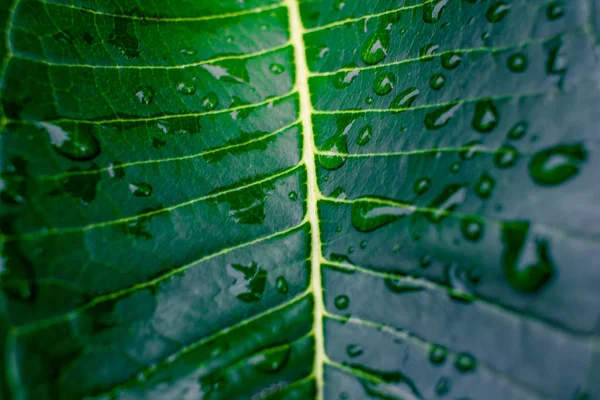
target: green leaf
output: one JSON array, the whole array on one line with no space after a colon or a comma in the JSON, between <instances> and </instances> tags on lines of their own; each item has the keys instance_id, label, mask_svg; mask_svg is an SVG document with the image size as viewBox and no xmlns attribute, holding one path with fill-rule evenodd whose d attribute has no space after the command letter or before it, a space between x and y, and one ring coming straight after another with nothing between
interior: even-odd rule
<instances>
[{"instance_id":1,"label":"green leaf","mask_svg":"<svg viewBox=\"0 0 600 400\"><path fill-rule=\"evenodd\" d=\"M600 170L599 1L595 0L285 0L13 0L0 2L2 74L0 134L0 399L437 399L600 399Z\"/></svg>"}]
</instances>

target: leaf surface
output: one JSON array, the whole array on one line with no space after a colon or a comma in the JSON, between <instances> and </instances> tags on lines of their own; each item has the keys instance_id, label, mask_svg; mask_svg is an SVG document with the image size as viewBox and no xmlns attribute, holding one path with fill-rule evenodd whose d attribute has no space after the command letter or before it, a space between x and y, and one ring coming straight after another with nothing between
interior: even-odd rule
<instances>
[{"instance_id":1,"label":"leaf surface","mask_svg":"<svg viewBox=\"0 0 600 400\"><path fill-rule=\"evenodd\" d=\"M0 267L0 398L15 399L404 399L600 399L600 236L599 135L598 1L355 0L171 0L16 0L0 3L2 69L0 157L1 262Z\"/></svg>"}]
</instances>

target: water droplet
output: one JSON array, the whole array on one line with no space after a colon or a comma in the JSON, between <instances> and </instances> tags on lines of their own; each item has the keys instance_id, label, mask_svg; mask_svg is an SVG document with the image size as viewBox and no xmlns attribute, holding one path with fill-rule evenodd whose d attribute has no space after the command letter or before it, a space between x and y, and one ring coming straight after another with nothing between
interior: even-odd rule
<instances>
[{"instance_id":1,"label":"water droplet","mask_svg":"<svg viewBox=\"0 0 600 400\"><path fill-rule=\"evenodd\" d=\"M291 345L286 344L273 350L269 350L251 357L248 361L248 363L261 372L272 374L276 373L283 369L290 357L291 351Z\"/></svg>"},{"instance_id":2,"label":"water droplet","mask_svg":"<svg viewBox=\"0 0 600 400\"><path fill-rule=\"evenodd\" d=\"M465 239L474 242L479 241L483 235L484 231L484 221L480 217L474 216L468 216L461 219L460 225L462 234Z\"/></svg>"},{"instance_id":3,"label":"water droplet","mask_svg":"<svg viewBox=\"0 0 600 400\"><path fill-rule=\"evenodd\" d=\"M431 181L430 179L425 177L417 180L414 185L414 192L418 195L420 195L426 193L429 189Z\"/></svg>"},{"instance_id":4,"label":"water droplet","mask_svg":"<svg viewBox=\"0 0 600 400\"><path fill-rule=\"evenodd\" d=\"M178 92L179 92L184 95L192 95L196 92L196 88L194 84L190 82L181 82L177 87Z\"/></svg>"},{"instance_id":5,"label":"water droplet","mask_svg":"<svg viewBox=\"0 0 600 400\"><path fill-rule=\"evenodd\" d=\"M547 16L549 20L553 21L558 19L564 16L565 14L565 10L561 2L553 2L548 6L547 11Z\"/></svg>"},{"instance_id":6,"label":"water droplet","mask_svg":"<svg viewBox=\"0 0 600 400\"><path fill-rule=\"evenodd\" d=\"M450 52L451 53L446 53L442 54L441 59L441 63L442 67L448 70L452 70L458 67L461 63L463 59L463 57L461 53Z\"/></svg>"},{"instance_id":7,"label":"water droplet","mask_svg":"<svg viewBox=\"0 0 600 400\"><path fill-rule=\"evenodd\" d=\"M529 165L529 172L532 179L539 185L552 186L561 184L577 175L580 169L581 164L587 160L587 153L582 144L564 144L545 149L536 153L532 158Z\"/></svg>"},{"instance_id":8,"label":"water droplet","mask_svg":"<svg viewBox=\"0 0 600 400\"><path fill-rule=\"evenodd\" d=\"M272 63L269 68L270 72L276 75L279 75L285 71L285 69L283 65L276 63Z\"/></svg>"},{"instance_id":9,"label":"water droplet","mask_svg":"<svg viewBox=\"0 0 600 400\"><path fill-rule=\"evenodd\" d=\"M372 127L367 125L362 128L358 133L356 141L357 145L362 146L366 145L370 140L372 135Z\"/></svg>"},{"instance_id":10,"label":"water droplet","mask_svg":"<svg viewBox=\"0 0 600 400\"><path fill-rule=\"evenodd\" d=\"M338 89L342 89L347 87L351 85L360 72L356 65L352 64L347 66L346 68L356 68L354 69L338 71L333 77L333 85Z\"/></svg>"},{"instance_id":11,"label":"water droplet","mask_svg":"<svg viewBox=\"0 0 600 400\"><path fill-rule=\"evenodd\" d=\"M279 293L283 294L287 294L289 289L289 286L287 281L285 277L284 276L280 276L276 278L276 289Z\"/></svg>"},{"instance_id":12,"label":"water droplet","mask_svg":"<svg viewBox=\"0 0 600 400\"><path fill-rule=\"evenodd\" d=\"M365 99L365 103L367 104L371 104L375 101L374 100L372 96L367 96Z\"/></svg>"},{"instance_id":13,"label":"water droplet","mask_svg":"<svg viewBox=\"0 0 600 400\"><path fill-rule=\"evenodd\" d=\"M429 352L429 359L431 363L437 365L441 364L446 360L447 354L447 350L445 347L437 345L432 345Z\"/></svg>"},{"instance_id":14,"label":"water droplet","mask_svg":"<svg viewBox=\"0 0 600 400\"><path fill-rule=\"evenodd\" d=\"M421 291L425 289L423 285L417 281L413 280L408 280L407 278L400 276L392 276L386 278L384 282L387 288L393 293L402 294L410 292Z\"/></svg>"},{"instance_id":15,"label":"water droplet","mask_svg":"<svg viewBox=\"0 0 600 400\"><path fill-rule=\"evenodd\" d=\"M413 104L417 97L420 92L417 88L412 87L403 91L398 95L394 99L391 104L390 109L400 109L409 108Z\"/></svg>"},{"instance_id":16,"label":"water droplet","mask_svg":"<svg viewBox=\"0 0 600 400\"><path fill-rule=\"evenodd\" d=\"M436 1L426 3L423 9L423 18L424 22L429 23L434 23L438 22L441 17L442 12L444 8L449 1L450 0L434 0Z\"/></svg>"},{"instance_id":17,"label":"water droplet","mask_svg":"<svg viewBox=\"0 0 600 400\"><path fill-rule=\"evenodd\" d=\"M430 130L437 130L442 128L448 124L451 119L461 106L461 103L456 103L443 106L437 109L426 114L424 122L426 128Z\"/></svg>"},{"instance_id":18,"label":"water droplet","mask_svg":"<svg viewBox=\"0 0 600 400\"><path fill-rule=\"evenodd\" d=\"M185 48L181 50L181 53L187 55L195 55L196 53L197 52L193 49L185 49Z\"/></svg>"},{"instance_id":19,"label":"water droplet","mask_svg":"<svg viewBox=\"0 0 600 400\"><path fill-rule=\"evenodd\" d=\"M201 104L204 109L208 111L214 110L218 105L219 104L217 96L214 92L211 92L204 96L200 101Z\"/></svg>"},{"instance_id":20,"label":"water droplet","mask_svg":"<svg viewBox=\"0 0 600 400\"><path fill-rule=\"evenodd\" d=\"M336 232L338 232L338 233L342 231L342 226L340 225L339 224L336 228Z\"/></svg>"},{"instance_id":21,"label":"water droplet","mask_svg":"<svg viewBox=\"0 0 600 400\"><path fill-rule=\"evenodd\" d=\"M426 216L434 223L438 223L447 217L448 213L454 210L465 202L467 195L467 188L458 184L450 184L445 187L440 195L433 200L428 207L430 209L434 211Z\"/></svg>"},{"instance_id":22,"label":"water droplet","mask_svg":"<svg viewBox=\"0 0 600 400\"><path fill-rule=\"evenodd\" d=\"M479 198L486 199L490 197L492 193L495 186L495 183L494 179L485 173L483 173L477 182L475 186L475 193Z\"/></svg>"},{"instance_id":23,"label":"water droplet","mask_svg":"<svg viewBox=\"0 0 600 400\"><path fill-rule=\"evenodd\" d=\"M508 134L508 138L510 139L517 140L523 137L527 132L528 127L528 123L524 121L521 121L514 125L510 130Z\"/></svg>"},{"instance_id":24,"label":"water droplet","mask_svg":"<svg viewBox=\"0 0 600 400\"><path fill-rule=\"evenodd\" d=\"M460 353L459 355L458 353L456 360L455 365L458 370L462 372L469 372L475 369L476 365L476 362L474 358L469 354L464 353Z\"/></svg>"},{"instance_id":25,"label":"water droplet","mask_svg":"<svg viewBox=\"0 0 600 400\"><path fill-rule=\"evenodd\" d=\"M491 100L478 100L475 105L475 111L472 123L473 128L479 132L484 133L488 133L492 131L498 124L499 116L498 112L495 106Z\"/></svg>"},{"instance_id":26,"label":"water droplet","mask_svg":"<svg viewBox=\"0 0 600 400\"><path fill-rule=\"evenodd\" d=\"M436 384L435 389L436 393L440 396L442 396L448 393L451 389L451 382L449 378L445 377L441 377Z\"/></svg>"},{"instance_id":27,"label":"water droplet","mask_svg":"<svg viewBox=\"0 0 600 400\"><path fill-rule=\"evenodd\" d=\"M361 249L365 249L367 246L367 242L366 240L362 240L360 243L360 247Z\"/></svg>"},{"instance_id":28,"label":"water droplet","mask_svg":"<svg viewBox=\"0 0 600 400\"><path fill-rule=\"evenodd\" d=\"M350 344L346 347L346 351L349 357L354 358L360 356L363 352L363 347L358 344Z\"/></svg>"},{"instance_id":29,"label":"water droplet","mask_svg":"<svg viewBox=\"0 0 600 400\"><path fill-rule=\"evenodd\" d=\"M37 126L42 128L47 132L50 142L56 152L74 161L89 161L100 155L100 144L92 132L91 128L79 125L73 126L73 129L68 131L57 125L42 122Z\"/></svg>"},{"instance_id":30,"label":"water droplet","mask_svg":"<svg viewBox=\"0 0 600 400\"><path fill-rule=\"evenodd\" d=\"M343 9L346 5L345 0L339 0L334 3L333 8L335 11L339 11L343 10Z\"/></svg>"},{"instance_id":31,"label":"water droplet","mask_svg":"<svg viewBox=\"0 0 600 400\"><path fill-rule=\"evenodd\" d=\"M439 90L444 87L446 80L445 76L441 73L437 73L432 76L429 81L430 87L435 90Z\"/></svg>"},{"instance_id":32,"label":"water droplet","mask_svg":"<svg viewBox=\"0 0 600 400\"><path fill-rule=\"evenodd\" d=\"M460 162L456 161L457 162L452 163L450 167L450 172L455 173L459 172L461 166Z\"/></svg>"},{"instance_id":33,"label":"water droplet","mask_svg":"<svg viewBox=\"0 0 600 400\"><path fill-rule=\"evenodd\" d=\"M519 73L525 71L527 67L527 60L526 56L522 53L517 53L510 56L507 61L508 68L513 72Z\"/></svg>"},{"instance_id":34,"label":"water droplet","mask_svg":"<svg viewBox=\"0 0 600 400\"><path fill-rule=\"evenodd\" d=\"M347 137L346 132L338 132L332 137L325 141L323 145L323 151L333 154L319 154L317 157L320 165L324 168L330 170L334 170L343 166L347 159L346 153L348 152L347 145ZM334 153L342 153L339 155Z\"/></svg>"},{"instance_id":35,"label":"water droplet","mask_svg":"<svg viewBox=\"0 0 600 400\"><path fill-rule=\"evenodd\" d=\"M153 88L149 86L141 86L136 89L135 95L138 99L141 104L148 105L152 103L154 99L155 95L155 92Z\"/></svg>"},{"instance_id":36,"label":"water droplet","mask_svg":"<svg viewBox=\"0 0 600 400\"><path fill-rule=\"evenodd\" d=\"M229 275L234 278L231 286L229 292L234 295L239 299L247 303L252 303L261 299L264 293L266 285L268 272L260 267L253 261L250 266L246 266L238 264L234 264L228 265L226 269L228 274Z\"/></svg>"},{"instance_id":37,"label":"water droplet","mask_svg":"<svg viewBox=\"0 0 600 400\"><path fill-rule=\"evenodd\" d=\"M298 197L298 196L297 192L293 191L292 191L288 193L288 198L293 201L297 201Z\"/></svg>"},{"instance_id":38,"label":"water droplet","mask_svg":"<svg viewBox=\"0 0 600 400\"><path fill-rule=\"evenodd\" d=\"M493 4L489 7L486 13L486 18L490 23L495 23L501 20L506 17L509 12L511 6L505 2L501 1Z\"/></svg>"},{"instance_id":39,"label":"water droplet","mask_svg":"<svg viewBox=\"0 0 600 400\"><path fill-rule=\"evenodd\" d=\"M153 190L152 186L146 183L130 183L129 186L130 193L137 197L148 197L152 194Z\"/></svg>"},{"instance_id":40,"label":"water droplet","mask_svg":"<svg viewBox=\"0 0 600 400\"><path fill-rule=\"evenodd\" d=\"M375 78L373 88L376 94L381 96L386 95L391 92L395 85L395 76L390 72L380 74Z\"/></svg>"},{"instance_id":41,"label":"water droplet","mask_svg":"<svg viewBox=\"0 0 600 400\"><path fill-rule=\"evenodd\" d=\"M421 59L421 61L430 61L432 60L434 55L437 51L439 49L439 45L433 44L429 44L424 46L419 50L419 55Z\"/></svg>"},{"instance_id":42,"label":"water droplet","mask_svg":"<svg viewBox=\"0 0 600 400\"><path fill-rule=\"evenodd\" d=\"M377 229L396 220L413 213L416 207L406 204L396 204L386 199L378 198L370 198L366 197L355 200L352 205L352 221L354 228L361 232L369 232Z\"/></svg>"},{"instance_id":43,"label":"water droplet","mask_svg":"<svg viewBox=\"0 0 600 400\"><path fill-rule=\"evenodd\" d=\"M340 310L344 310L348 308L349 304L349 300L348 296L344 295L339 295L335 297L334 302L336 308Z\"/></svg>"},{"instance_id":44,"label":"water droplet","mask_svg":"<svg viewBox=\"0 0 600 400\"><path fill-rule=\"evenodd\" d=\"M482 149L481 142L476 140L470 142L460 148L459 152L459 156L462 160L467 161L468 161L474 158L479 152Z\"/></svg>"},{"instance_id":45,"label":"water droplet","mask_svg":"<svg viewBox=\"0 0 600 400\"><path fill-rule=\"evenodd\" d=\"M519 155L516 149L512 146L504 145L497 150L494 155L494 164L499 168L505 169L513 166L518 162Z\"/></svg>"},{"instance_id":46,"label":"water droplet","mask_svg":"<svg viewBox=\"0 0 600 400\"><path fill-rule=\"evenodd\" d=\"M372 35L364 44L362 48L362 58L365 63L369 65L373 65L378 63L382 61L387 55L389 49L390 37L389 31L386 30L382 30Z\"/></svg>"}]
</instances>

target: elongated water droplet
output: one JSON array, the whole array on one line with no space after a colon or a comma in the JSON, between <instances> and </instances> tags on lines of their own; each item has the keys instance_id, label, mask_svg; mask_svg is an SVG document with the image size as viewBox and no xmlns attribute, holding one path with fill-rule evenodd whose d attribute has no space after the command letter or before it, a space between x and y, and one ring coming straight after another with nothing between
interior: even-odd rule
<instances>
[{"instance_id":1,"label":"elongated water droplet","mask_svg":"<svg viewBox=\"0 0 600 400\"><path fill-rule=\"evenodd\" d=\"M390 109L402 109L411 107L414 102L419 94L419 90L414 87L412 87L403 91L398 95L394 99L391 104Z\"/></svg>"},{"instance_id":2,"label":"elongated water droplet","mask_svg":"<svg viewBox=\"0 0 600 400\"><path fill-rule=\"evenodd\" d=\"M521 121L516 124L512 127L508 133L508 138L510 139L517 140L523 137L527 132L528 127L528 123L524 121Z\"/></svg>"},{"instance_id":3,"label":"elongated water droplet","mask_svg":"<svg viewBox=\"0 0 600 400\"><path fill-rule=\"evenodd\" d=\"M458 184L450 184L445 187L440 195L433 200L428 207L430 209L435 211L427 214L427 217L434 223L438 223L447 217L448 213L454 210L465 202L467 195L467 188Z\"/></svg>"},{"instance_id":4,"label":"elongated water droplet","mask_svg":"<svg viewBox=\"0 0 600 400\"><path fill-rule=\"evenodd\" d=\"M546 239L542 237L538 237L530 233L530 223L521 221L515 221L502 224L502 239L504 246L504 250L502 259L506 276L511 286L518 291L527 293L539 291L543 287L550 281L553 276L555 268L550 258L549 249L549 245Z\"/></svg>"},{"instance_id":5,"label":"elongated water droplet","mask_svg":"<svg viewBox=\"0 0 600 400\"><path fill-rule=\"evenodd\" d=\"M519 153L515 148L511 146L506 145L501 147L495 152L494 157L494 161L495 165L499 168L505 169L514 166L517 162L519 157Z\"/></svg>"},{"instance_id":6,"label":"elongated water droplet","mask_svg":"<svg viewBox=\"0 0 600 400\"><path fill-rule=\"evenodd\" d=\"M455 104L450 104L439 108L426 114L424 122L426 128L432 130L437 130L442 128L447 125L456 112L460 109L462 103L457 103Z\"/></svg>"},{"instance_id":7,"label":"elongated water droplet","mask_svg":"<svg viewBox=\"0 0 600 400\"><path fill-rule=\"evenodd\" d=\"M557 1L550 4L547 9L547 16L550 21L553 21L558 19L564 16L565 15L565 11L564 7L562 3Z\"/></svg>"},{"instance_id":8,"label":"elongated water droplet","mask_svg":"<svg viewBox=\"0 0 600 400\"><path fill-rule=\"evenodd\" d=\"M393 276L385 279L385 284L388 289L393 293L402 294L410 292L420 291L425 290L425 286L417 281L413 280L408 280L407 278L400 276Z\"/></svg>"},{"instance_id":9,"label":"elongated water droplet","mask_svg":"<svg viewBox=\"0 0 600 400\"><path fill-rule=\"evenodd\" d=\"M420 195L426 193L429 189L429 188L431 181L430 179L425 177L417 180L414 185L414 190L417 195Z\"/></svg>"},{"instance_id":10,"label":"elongated water droplet","mask_svg":"<svg viewBox=\"0 0 600 400\"><path fill-rule=\"evenodd\" d=\"M369 65L373 65L378 63L385 59L387 55L389 48L390 40L390 36L389 31L385 30L381 30L372 35L363 45L361 54L364 62Z\"/></svg>"},{"instance_id":11,"label":"elongated water droplet","mask_svg":"<svg viewBox=\"0 0 600 400\"><path fill-rule=\"evenodd\" d=\"M429 23L435 23L439 21L441 17L444 7L448 4L449 0L434 0L436 1L426 3L423 9L423 18L424 22Z\"/></svg>"},{"instance_id":12,"label":"elongated water droplet","mask_svg":"<svg viewBox=\"0 0 600 400\"><path fill-rule=\"evenodd\" d=\"M359 75L360 71L355 64L346 66L346 68L355 68L357 69L344 70L337 72L333 77L333 85L338 89L342 89L350 86L357 76Z\"/></svg>"},{"instance_id":13,"label":"elongated water droplet","mask_svg":"<svg viewBox=\"0 0 600 400\"><path fill-rule=\"evenodd\" d=\"M587 153L582 144L564 144L545 149L535 154L532 158L529 165L529 172L532 179L538 184L548 186L558 185L572 178L578 174L582 163L586 161L587 157Z\"/></svg>"},{"instance_id":14,"label":"elongated water droplet","mask_svg":"<svg viewBox=\"0 0 600 400\"><path fill-rule=\"evenodd\" d=\"M74 161L90 161L99 155L101 150L99 141L95 137L90 128L79 126L74 126L72 130L66 131L60 126L42 122L37 125L46 131L49 137L50 142L55 150L60 154Z\"/></svg>"},{"instance_id":15,"label":"elongated water droplet","mask_svg":"<svg viewBox=\"0 0 600 400\"><path fill-rule=\"evenodd\" d=\"M130 193L137 197L148 197L152 194L153 190L152 186L146 183L130 183L129 186Z\"/></svg>"},{"instance_id":16,"label":"elongated water droplet","mask_svg":"<svg viewBox=\"0 0 600 400\"><path fill-rule=\"evenodd\" d=\"M475 193L479 198L486 199L490 197L492 193L495 186L495 182L493 178L487 174L483 173L477 182L475 186Z\"/></svg>"},{"instance_id":17,"label":"elongated water droplet","mask_svg":"<svg viewBox=\"0 0 600 400\"><path fill-rule=\"evenodd\" d=\"M352 222L355 229L362 232L370 232L405 216L412 214L416 210L414 206L407 204L396 204L387 199L366 197L355 200L352 205Z\"/></svg>"},{"instance_id":18,"label":"elongated water droplet","mask_svg":"<svg viewBox=\"0 0 600 400\"><path fill-rule=\"evenodd\" d=\"M495 23L501 20L507 16L511 7L512 6L503 1L499 1L491 5L488 9L486 13L486 18L490 23Z\"/></svg>"},{"instance_id":19,"label":"elongated water droplet","mask_svg":"<svg viewBox=\"0 0 600 400\"><path fill-rule=\"evenodd\" d=\"M498 124L499 116L498 112L495 106L491 100L478 100L475 105L475 111L472 123L473 128L479 132L484 133L488 133L492 131Z\"/></svg>"},{"instance_id":20,"label":"elongated water droplet","mask_svg":"<svg viewBox=\"0 0 600 400\"><path fill-rule=\"evenodd\" d=\"M289 286L287 281L285 277L284 276L280 276L276 278L276 289L279 293L283 294L287 294L289 289Z\"/></svg>"},{"instance_id":21,"label":"elongated water droplet","mask_svg":"<svg viewBox=\"0 0 600 400\"><path fill-rule=\"evenodd\" d=\"M138 99L141 104L147 105L152 103L154 99L155 95L155 93L154 89L150 86L141 86L136 89L135 95Z\"/></svg>"},{"instance_id":22,"label":"elongated water droplet","mask_svg":"<svg viewBox=\"0 0 600 400\"><path fill-rule=\"evenodd\" d=\"M358 133L356 141L357 145L362 146L366 145L371 139L372 134L372 130L371 126L367 125L362 128Z\"/></svg>"},{"instance_id":23,"label":"elongated water droplet","mask_svg":"<svg viewBox=\"0 0 600 400\"><path fill-rule=\"evenodd\" d=\"M421 61L425 61L425 62L433 60L433 57L439 48L439 45L433 44L428 44L419 49L419 54Z\"/></svg>"},{"instance_id":24,"label":"elongated water droplet","mask_svg":"<svg viewBox=\"0 0 600 400\"><path fill-rule=\"evenodd\" d=\"M448 70L452 70L458 67L461 63L463 59L463 57L461 53L451 52L450 53L446 53L442 54L441 59L441 63L442 67Z\"/></svg>"},{"instance_id":25,"label":"elongated water droplet","mask_svg":"<svg viewBox=\"0 0 600 400\"><path fill-rule=\"evenodd\" d=\"M358 344L351 344L346 347L346 351L349 357L354 358L360 356L363 352L363 347Z\"/></svg>"},{"instance_id":26,"label":"elongated water droplet","mask_svg":"<svg viewBox=\"0 0 600 400\"><path fill-rule=\"evenodd\" d=\"M394 75L390 72L386 72L378 75L375 79L373 88L376 94L381 96L386 95L391 92L395 85L396 79Z\"/></svg>"},{"instance_id":27,"label":"elongated water droplet","mask_svg":"<svg viewBox=\"0 0 600 400\"><path fill-rule=\"evenodd\" d=\"M445 76L442 73L438 73L433 75L430 79L429 83L431 88L435 90L439 90L444 87L446 80Z\"/></svg>"},{"instance_id":28,"label":"elongated water droplet","mask_svg":"<svg viewBox=\"0 0 600 400\"><path fill-rule=\"evenodd\" d=\"M181 82L177 87L178 92L179 92L184 95L191 95L195 94L196 90L196 88L194 84L190 82Z\"/></svg>"}]
</instances>

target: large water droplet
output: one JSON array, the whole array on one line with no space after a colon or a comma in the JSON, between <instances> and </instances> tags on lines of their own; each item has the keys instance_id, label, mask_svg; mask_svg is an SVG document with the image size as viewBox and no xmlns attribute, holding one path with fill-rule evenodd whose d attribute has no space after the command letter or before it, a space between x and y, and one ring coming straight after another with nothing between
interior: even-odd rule
<instances>
[{"instance_id":1,"label":"large water droplet","mask_svg":"<svg viewBox=\"0 0 600 400\"><path fill-rule=\"evenodd\" d=\"M504 250L502 259L506 276L512 287L521 292L535 292L539 290L550 281L554 273L554 267L549 254L549 245L546 239L542 237L538 237L530 233L530 223L521 221L515 221L502 224L502 239L504 246Z\"/></svg>"},{"instance_id":2,"label":"large water droplet","mask_svg":"<svg viewBox=\"0 0 600 400\"><path fill-rule=\"evenodd\" d=\"M333 77L333 84L335 88L341 89L345 88L351 85L360 72L356 65L352 64L347 66L346 68L354 68L356 69L343 70L336 73Z\"/></svg>"},{"instance_id":3,"label":"large water droplet","mask_svg":"<svg viewBox=\"0 0 600 400\"><path fill-rule=\"evenodd\" d=\"M498 121L499 117L498 112L495 106L492 102L492 100L478 100L475 105L475 111L474 116L472 121L472 125L474 129L482 133L486 133L490 132L498 125Z\"/></svg>"},{"instance_id":4,"label":"large water droplet","mask_svg":"<svg viewBox=\"0 0 600 400\"><path fill-rule=\"evenodd\" d=\"M347 159L346 155L348 151L347 144L347 136L346 131L336 133L335 135L324 142L322 151L327 152L332 154L319 154L317 157L320 165L324 168L330 170L334 170L343 166ZM341 153L339 155L334 153Z\"/></svg>"},{"instance_id":5,"label":"large water droplet","mask_svg":"<svg viewBox=\"0 0 600 400\"><path fill-rule=\"evenodd\" d=\"M423 18L424 22L429 23L434 23L438 22L441 17L443 9L447 4L450 0L434 0L436 1L426 3L423 9Z\"/></svg>"},{"instance_id":6,"label":"large water droplet","mask_svg":"<svg viewBox=\"0 0 600 400\"><path fill-rule=\"evenodd\" d=\"M426 128L432 130L437 130L442 128L447 125L456 112L460 109L462 103L456 103L443 106L437 109L426 114L424 122Z\"/></svg>"},{"instance_id":7,"label":"large water droplet","mask_svg":"<svg viewBox=\"0 0 600 400\"><path fill-rule=\"evenodd\" d=\"M184 95L192 95L196 92L196 88L194 84L190 82L181 82L177 87L178 92Z\"/></svg>"},{"instance_id":8,"label":"large water droplet","mask_svg":"<svg viewBox=\"0 0 600 400\"><path fill-rule=\"evenodd\" d=\"M491 5L488 9L486 13L486 18L490 23L495 23L501 20L507 16L511 7L512 6L503 1L499 1Z\"/></svg>"},{"instance_id":9,"label":"large water droplet","mask_svg":"<svg viewBox=\"0 0 600 400\"><path fill-rule=\"evenodd\" d=\"M452 70L458 67L461 63L463 59L463 57L461 53L450 52L451 53L446 53L442 54L441 59L441 63L442 67L448 70Z\"/></svg>"},{"instance_id":10,"label":"large water droplet","mask_svg":"<svg viewBox=\"0 0 600 400\"><path fill-rule=\"evenodd\" d=\"M155 94L155 93L154 89L150 86L141 86L136 89L135 95L138 99L141 104L145 104L146 105L151 104L154 98Z\"/></svg>"},{"instance_id":11,"label":"large water droplet","mask_svg":"<svg viewBox=\"0 0 600 400\"><path fill-rule=\"evenodd\" d=\"M421 291L426 289L422 284L415 280L410 280L404 277L400 276L392 276L385 279L385 284L388 289L393 293L402 294L410 292Z\"/></svg>"},{"instance_id":12,"label":"large water droplet","mask_svg":"<svg viewBox=\"0 0 600 400\"><path fill-rule=\"evenodd\" d=\"M531 177L537 184L549 186L558 185L572 178L579 173L581 164L587 160L587 152L582 144L564 144L545 149L535 154L532 158L529 164L529 172Z\"/></svg>"},{"instance_id":13,"label":"large water droplet","mask_svg":"<svg viewBox=\"0 0 600 400\"><path fill-rule=\"evenodd\" d=\"M372 35L363 45L361 54L364 62L369 65L373 65L378 63L382 61L387 55L389 49L390 37L389 31L385 30L381 30Z\"/></svg>"},{"instance_id":14,"label":"large water droplet","mask_svg":"<svg viewBox=\"0 0 600 400\"><path fill-rule=\"evenodd\" d=\"M432 43L424 46L419 50L419 54L421 61L425 61L425 62L433 60L433 57L439 48L439 45L433 44Z\"/></svg>"},{"instance_id":15,"label":"large water droplet","mask_svg":"<svg viewBox=\"0 0 600 400\"><path fill-rule=\"evenodd\" d=\"M200 101L200 103L205 110L210 111L214 110L218 105L218 98L216 94L212 92L204 96Z\"/></svg>"},{"instance_id":16,"label":"large water droplet","mask_svg":"<svg viewBox=\"0 0 600 400\"><path fill-rule=\"evenodd\" d=\"M409 108L414 102L419 94L419 90L415 87L411 87L403 91L398 95L394 99L391 104L390 109L400 109Z\"/></svg>"},{"instance_id":17,"label":"large water droplet","mask_svg":"<svg viewBox=\"0 0 600 400\"><path fill-rule=\"evenodd\" d=\"M481 142L476 140L477 141L472 141L461 147L459 151L459 156L462 160L467 161L473 159L479 152L482 148Z\"/></svg>"},{"instance_id":18,"label":"large water droplet","mask_svg":"<svg viewBox=\"0 0 600 400\"><path fill-rule=\"evenodd\" d=\"M396 79L394 75L390 72L379 74L376 78L375 77L373 88L376 94L381 96L386 95L391 92L395 85Z\"/></svg>"},{"instance_id":19,"label":"large water droplet","mask_svg":"<svg viewBox=\"0 0 600 400\"><path fill-rule=\"evenodd\" d=\"M427 216L432 222L437 223L441 222L445 218L447 217L448 213L454 210L465 202L467 195L467 188L458 184L450 184L445 187L440 195L433 200L428 207L432 212L428 213Z\"/></svg>"},{"instance_id":20,"label":"large water droplet","mask_svg":"<svg viewBox=\"0 0 600 400\"><path fill-rule=\"evenodd\" d=\"M82 126L74 126L72 130L66 131L60 126L42 122L38 126L44 129L48 134L50 142L55 150L60 154L74 161L88 161L93 159L101 153L100 144L92 132L90 128Z\"/></svg>"},{"instance_id":21,"label":"large water droplet","mask_svg":"<svg viewBox=\"0 0 600 400\"><path fill-rule=\"evenodd\" d=\"M255 302L261 299L264 293L266 285L268 272L260 267L253 261L250 266L246 266L238 264L233 264L226 266L227 274L234 278L231 286L229 292L244 302L251 303Z\"/></svg>"},{"instance_id":22,"label":"large water droplet","mask_svg":"<svg viewBox=\"0 0 600 400\"><path fill-rule=\"evenodd\" d=\"M362 232L369 232L377 229L385 225L408 215L412 214L415 210L415 206L394 203L389 200L380 198L372 198L366 197L355 200L352 205L352 222L355 229Z\"/></svg>"}]
</instances>

